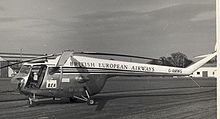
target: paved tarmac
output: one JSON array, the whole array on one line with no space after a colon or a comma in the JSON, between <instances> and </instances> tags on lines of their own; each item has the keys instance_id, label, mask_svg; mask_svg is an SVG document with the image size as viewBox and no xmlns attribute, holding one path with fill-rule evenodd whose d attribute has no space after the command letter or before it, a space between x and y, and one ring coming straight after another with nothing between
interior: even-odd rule
<instances>
[{"instance_id":1,"label":"paved tarmac","mask_svg":"<svg viewBox=\"0 0 220 119\"><path fill-rule=\"evenodd\" d=\"M216 79L210 78L199 78L195 79L201 86L200 88L188 78L117 78L117 77L108 81L105 86L101 93L93 97L96 101L96 105L89 106L85 103L81 102L75 103L71 103L67 100L59 100L53 101L50 99L40 101L37 106L33 107L28 107L24 96L18 94L9 88L6 89L9 91L3 91L4 88L0 88L0 119L14 119L12 118L21 119L113 119L117 118L122 119L216 119L217 114L216 99ZM3 83L0 81L1 85Z\"/></svg>"}]
</instances>

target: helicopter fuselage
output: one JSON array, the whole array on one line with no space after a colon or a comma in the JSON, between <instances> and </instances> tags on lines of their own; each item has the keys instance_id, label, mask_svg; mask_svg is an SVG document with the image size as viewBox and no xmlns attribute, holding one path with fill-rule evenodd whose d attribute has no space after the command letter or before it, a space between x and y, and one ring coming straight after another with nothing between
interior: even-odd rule
<instances>
[{"instance_id":1,"label":"helicopter fuselage","mask_svg":"<svg viewBox=\"0 0 220 119\"><path fill-rule=\"evenodd\" d=\"M31 94L35 99L35 96L54 97L64 97L75 98L80 99L85 101L89 101L90 105L94 103L94 101L90 101L90 97L100 92L104 86L105 83L108 78L116 76L188 76L215 56L216 56L216 52L211 54L199 61L185 68L156 65L144 63L129 62L104 59L95 58L82 56L76 56L72 55L68 56L62 55L61 57L57 57L57 63L44 63L38 64L36 63L23 65L19 72L13 79L19 81L18 88L20 91L22 93L29 96L30 101Z\"/></svg>"}]
</instances>

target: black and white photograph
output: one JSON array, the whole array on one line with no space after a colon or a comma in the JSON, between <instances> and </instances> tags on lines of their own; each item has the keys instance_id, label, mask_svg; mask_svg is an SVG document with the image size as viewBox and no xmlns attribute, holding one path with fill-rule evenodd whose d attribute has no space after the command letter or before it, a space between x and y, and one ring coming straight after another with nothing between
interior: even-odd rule
<instances>
[{"instance_id":1,"label":"black and white photograph","mask_svg":"<svg viewBox=\"0 0 220 119\"><path fill-rule=\"evenodd\" d=\"M219 50L217 41L218 37L217 14L218 9L216 0L0 0L0 115L0 119L217 119L217 50Z\"/></svg>"}]
</instances>

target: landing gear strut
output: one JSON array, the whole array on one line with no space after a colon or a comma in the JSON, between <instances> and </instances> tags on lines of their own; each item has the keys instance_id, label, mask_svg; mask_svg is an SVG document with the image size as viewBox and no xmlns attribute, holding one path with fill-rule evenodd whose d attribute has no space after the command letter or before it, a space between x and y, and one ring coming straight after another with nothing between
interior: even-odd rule
<instances>
[{"instance_id":1,"label":"landing gear strut","mask_svg":"<svg viewBox=\"0 0 220 119\"><path fill-rule=\"evenodd\" d=\"M74 98L87 102L88 105L94 105L95 103L96 102L92 99L91 98L89 94L87 89L83 90L85 91L86 97L82 95L80 96L82 97L74 96L73 95Z\"/></svg>"},{"instance_id":2,"label":"landing gear strut","mask_svg":"<svg viewBox=\"0 0 220 119\"><path fill-rule=\"evenodd\" d=\"M29 96L28 100L28 104L31 108L32 107L36 105L36 100L37 100L34 92L32 96L33 97Z\"/></svg>"},{"instance_id":3,"label":"landing gear strut","mask_svg":"<svg viewBox=\"0 0 220 119\"><path fill-rule=\"evenodd\" d=\"M91 99L89 94L87 90L85 90L85 92L87 96L87 104L90 105L94 105L95 103L96 102L92 99Z\"/></svg>"}]
</instances>

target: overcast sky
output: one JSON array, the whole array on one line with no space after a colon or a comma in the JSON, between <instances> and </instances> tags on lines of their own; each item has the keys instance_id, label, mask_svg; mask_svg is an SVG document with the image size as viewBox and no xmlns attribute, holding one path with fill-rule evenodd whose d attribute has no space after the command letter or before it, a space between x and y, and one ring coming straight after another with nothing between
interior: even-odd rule
<instances>
[{"instance_id":1,"label":"overcast sky","mask_svg":"<svg viewBox=\"0 0 220 119\"><path fill-rule=\"evenodd\" d=\"M51 53L60 52L66 49L71 49L79 51L93 51L100 52L121 53L146 56L155 57L166 56L174 52L178 52L179 51L186 54L190 58L197 55L209 53L213 51L215 43L215 0L0 0L0 52L19 52L22 47L24 52L33 53Z\"/></svg>"}]
</instances>

